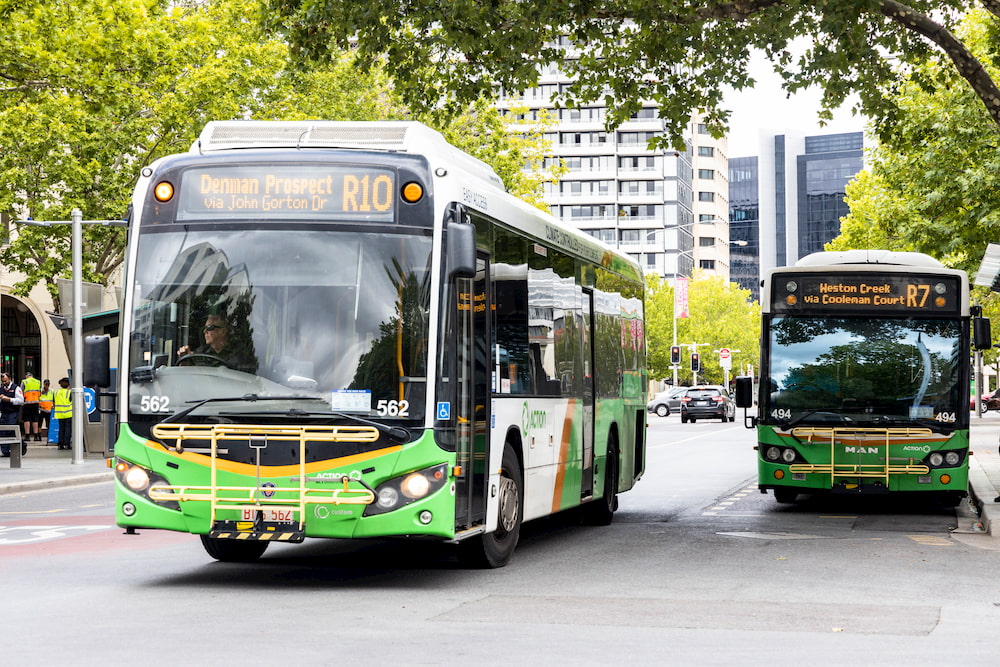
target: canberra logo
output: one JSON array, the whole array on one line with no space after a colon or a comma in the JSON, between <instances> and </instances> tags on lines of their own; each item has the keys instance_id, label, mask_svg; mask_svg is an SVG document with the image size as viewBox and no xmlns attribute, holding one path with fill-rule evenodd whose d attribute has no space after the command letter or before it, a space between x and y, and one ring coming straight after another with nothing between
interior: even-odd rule
<instances>
[{"instance_id":1,"label":"canberra logo","mask_svg":"<svg viewBox=\"0 0 1000 667\"><path fill-rule=\"evenodd\" d=\"M521 428L523 436L527 436L530 430L544 428L547 422L547 413L544 411L530 409L528 402L524 401L522 409L522 424Z\"/></svg>"},{"instance_id":2,"label":"canberra logo","mask_svg":"<svg viewBox=\"0 0 1000 667\"><path fill-rule=\"evenodd\" d=\"M262 495L266 498L270 498L274 496L276 487L274 483L269 482L265 482L260 485L260 487L262 490Z\"/></svg>"}]
</instances>

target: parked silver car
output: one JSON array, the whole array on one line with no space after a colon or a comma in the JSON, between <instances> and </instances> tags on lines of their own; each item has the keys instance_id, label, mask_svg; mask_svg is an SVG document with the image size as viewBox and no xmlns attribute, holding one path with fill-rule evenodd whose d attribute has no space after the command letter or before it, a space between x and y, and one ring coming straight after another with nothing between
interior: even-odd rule
<instances>
[{"instance_id":1,"label":"parked silver car","mask_svg":"<svg viewBox=\"0 0 1000 667\"><path fill-rule=\"evenodd\" d=\"M685 393L688 387L672 387L664 391L657 393L651 398L647 404L647 411L664 418L673 412L679 410L681 398Z\"/></svg>"}]
</instances>

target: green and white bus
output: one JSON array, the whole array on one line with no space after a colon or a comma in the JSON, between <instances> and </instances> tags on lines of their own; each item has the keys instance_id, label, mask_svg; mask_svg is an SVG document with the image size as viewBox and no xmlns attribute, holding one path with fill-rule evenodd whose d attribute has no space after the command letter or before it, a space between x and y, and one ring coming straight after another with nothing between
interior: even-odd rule
<instances>
[{"instance_id":1,"label":"green and white bus","mask_svg":"<svg viewBox=\"0 0 1000 667\"><path fill-rule=\"evenodd\" d=\"M970 314L968 278L964 272L945 268L940 262L924 254L868 250L812 253L791 267L773 269L763 282L761 367L757 417L747 423L757 428L758 480L761 493L771 490L779 503L793 503L801 493L881 494L899 492L935 493L954 504L967 494L969 444ZM750 378L739 378L737 403L746 408L751 401Z\"/></svg>"},{"instance_id":2,"label":"green and white bus","mask_svg":"<svg viewBox=\"0 0 1000 667\"><path fill-rule=\"evenodd\" d=\"M271 542L301 542L305 537L360 538L412 535L455 543L464 562L496 568L509 562L523 522L575 507L590 523L608 524L617 506L617 494L633 487L645 465L645 355L642 271L633 260L506 193L492 168L446 143L439 133L413 122L210 122L189 153L165 157L142 170L132 203L122 326L119 435L114 450L117 523L128 530L163 529L199 534L209 555L226 562L255 560Z\"/></svg>"}]
</instances>

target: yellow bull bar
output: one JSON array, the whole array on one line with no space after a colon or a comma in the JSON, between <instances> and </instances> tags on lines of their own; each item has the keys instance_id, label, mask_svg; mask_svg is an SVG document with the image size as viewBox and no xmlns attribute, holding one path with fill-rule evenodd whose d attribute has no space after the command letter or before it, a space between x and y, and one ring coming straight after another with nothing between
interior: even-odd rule
<instances>
[{"instance_id":1,"label":"yellow bull bar","mask_svg":"<svg viewBox=\"0 0 1000 667\"><path fill-rule=\"evenodd\" d=\"M930 468L912 457L894 457L898 460L906 459L907 463L891 464L890 450L893 445L906 445L911 443L913 439L932 437L934 432L926 428L867 428L797 427L792 430L793 437L808 444L820 443L829 438L830 454L830 464L789 464L790 473L812 473L829 474L832 488L837 477L851 477L871 479L882 479L888 487L890 475L926 475L930 473ZM849 438L861 444L867 443L884 448L885 454L882 463L866 464L836 463L836 446L849 444L842 440ZM899 438L909 439L902 442L890 442Z\"/></svg>"},{"instance_id":2,"label":"yellow bull bar","mask_svg":"<svg viewBox=\"0 0 1000 667\"><path fill-rule=\"evenodd\" d=\"M292 509L298 518L298 533L303 530L306 504L367 505L374 503L376 493L361 480L341 477L342 488L306 488L306 473L305 450L307 442L376 442L380 436L376 428L365 426L317 426L201 425L162 423L153 426L152 434L165 443L172 442L174 451L184 453L186 441L208 441L210 445L210 482L208 486L185 485L153 487L147 493L153 501L202 501L211 503L211 523L216 526L218 510L262 510L266 505ZM218 481L218 461L219 445L228 441L247 441L253 449L255 437L263 446L270 442L297 442L299 450L298 461L298 486L262 487L260 481L260 462L258 449L257 486L219 486ZM296 499L270 497L280 493L296 494ZM362 488L349 488L352 482ZM254 539L267 539L266 534Z\"/></svg>"}]
</instances>

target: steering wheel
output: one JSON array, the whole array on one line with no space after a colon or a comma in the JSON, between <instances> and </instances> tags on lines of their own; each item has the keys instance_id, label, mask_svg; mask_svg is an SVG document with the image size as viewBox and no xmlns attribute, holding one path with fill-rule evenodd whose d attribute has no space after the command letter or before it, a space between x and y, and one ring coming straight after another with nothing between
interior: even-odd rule
<instances>
[{"instance_id":1,"label":"steering wheel","mask_svg":"<svg viewBox=\"0 0 1000 667\"><path fill-rule=\"evenodd\" d=\"M179 359L176 365L179 366L191 365L190 362L197 358L202 358L217 362L218 364L230 369L236 370L228 361L216 355L205 353L190 353Z\"/></svg>"}]
</instances>

